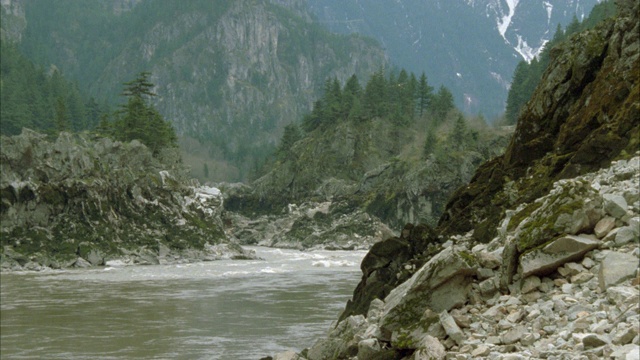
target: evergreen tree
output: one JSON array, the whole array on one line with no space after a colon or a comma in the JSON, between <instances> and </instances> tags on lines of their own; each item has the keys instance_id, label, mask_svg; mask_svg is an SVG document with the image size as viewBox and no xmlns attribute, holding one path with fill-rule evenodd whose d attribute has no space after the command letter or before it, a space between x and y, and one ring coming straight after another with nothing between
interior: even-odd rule
<instances>
[{"instance_id":1,"label":"evergreen tree","mask_svg":"<svg viewBox=\"0 0 640 360\"><path fill-rule=\"evenodd\" d=\"M427 77L423 71L419 79L417 90L417 103L419 115L421 118L424 112L424 111L428 109L431 103L433 95L433 87L430 86L427 81Z\"/></svg>"},{"instance_id":2,"label":"evergreen tree","mask_svg":"<svg viewBox=\"0 0 640 360\"><path fill-rule=\"evenodd\" d=\"M442 85L441 85L437 93L434 97L432 105L432 110L438 122L443 122L450 110L454 109L454 101L453 96L449 89Z\"/></svg>"},{"instance_id":3,"label":"evergreen tree","mask_svg":"<svg viewBox=\"0 0 640 360\"><path fill-rule=\"evenodd\" d=\"M122 96L127 97L127 103L121 107L115 127L115 137L120 140L127 141L137 139L149 147L155 155L164 147L177 147L177 137L173 128L168 122L163 119L156 109L147 103L149 97L157 96L151 90L154 86L148 79L150 73L146 72L142 72L133 80L124 84L125 86Z\"/></svg>"},{"instance_id":4,"label":"evergreen tree","mask_svg":"<svg viewBox=\"0 0 640 360\"><path fill-rule=\"evenodd\" d=\"M371 78L365 87L363 102L364 108L369 118L382 117L386 114L387 92L387 83L382 69L373 74Z\"/></svg>"},{"instance_id":5,"label":"evergreen tree","mask_svg":"<svg viewBox=\"0 0 640 360\"><path fill-rule=\"evenodd\" d=\"M433 153L436 147L437 143L437 139L433 130L434 129L429 129L426 136L425 142L423 148L423 156L426 158L431 154Z\"/></svg>"},{"instance_id":6,"label":"evergreen tree","mask_svg":"<svg viewBox=\"0 0 640 360\"><path fill-rule=\"evenodd\" d=\"M315 102L311 113L304 116L301 126L304 131L308 133L314 130L319 127L324 120L324 102L320 99Z\"/></svg>"},{"instance_id":7,"label":"evergreen tree","mask_svg":"<svg viewBox=\"0 0 640 360\"><path fill-rule=\"evenodd\" d=\"M453 145L460 149L465 147L467 140L467 127L466 122L463 115L461 113L457 118L454 124L453 130L450 136L452 145Z\"/></svg>"},{"instance_id":8,"label":"evergreen tree","mask_svg":"<svg viewBox=\"0 0 640 360\"><path fill-rule=\"evenodd\" d=\"M347 119L351 119L350 115L355 103L361 95L362 89L358 79L354 73L347 81L342 92L343 94L343 98L341 116Z\"/></svg>"},{"instance_id":9,"label":"evergreen tree","mask_svg":"<svg viewBox=\"0 0 640 360\"><path fill-rule=\"evenodd\" d=\"M293 123L285 126L283 135L277 150L277 155L280 160L284 160L288 157L290 150L295 143L302 138L300 131L297 125Z\"/></svg>"},{"instance_id":10,"label":"evergreen tree","mask_svg":"<svg viewBox=\"0 0 640 360\"><path fill-rule=\"evenodd\" d=\"M66 107L64 100L59 96L56 101L55 110L55 128L56 132L67 131L69 128L69 124L68 115Z\"/></svg>"}]
</instances>

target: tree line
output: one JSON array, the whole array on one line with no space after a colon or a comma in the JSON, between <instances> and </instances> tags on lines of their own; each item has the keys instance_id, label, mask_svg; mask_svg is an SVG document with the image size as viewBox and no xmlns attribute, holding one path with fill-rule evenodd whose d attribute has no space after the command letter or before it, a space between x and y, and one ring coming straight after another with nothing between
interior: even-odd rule
<instances>
[{"instance_id":1,"label":"tree line","mask_svg":"<svg viewBox=\"0 0 640 360\"><path fill-rule=\"evenodd\" d=\"M275 152L275 160L285 161L292 155L291 150L296 142L317 131L323 132L341 122L349 122L355 125L364 125L368 122L385 121L392 124L391 138L399 139L402 132L410 132L420 127L426 133L421 156L426 158L433 154L440 156L443 151L452 152L471 147L478 139L478 133L467 126L467 121L464 115L455 109L453 94L445 86L440 86L437 91L430 85L424 72L418 77L403 70L396 72L392 71L387 74L381 69L371 76L363 87L356 75L352 75L342 86L336 77L325 80L323 93L315 103L311 111L298 123L292 123L286 126ZM445 122L447 131L446 140L439 129ZM415 125L419 118L421 126ZM484 123L484 119L480 116L480 121Z\"/></svg>"},{"instance_id":2,"label":"tree line","mask_svg":"<svg viewBox=\"0 0 640 360\"><path fill-rule=\"evenodd\" d=\"M409 74L403 68L399 73L391 72L387 76L382 68L372 75L363 88L356 75L352 75L342 87L336 77L331 78L325 81L323 94L314 104L312 111L303 118L301 125L302 130L307 133L311 132L318 128L332 125L340 121L364 122L379 119L389 119L395 124L399 126L407 125L413 122L418 116L422 116L428 112L438 120L442 120L449 111L454 108L453 96L449 90L442 85L436 93L428 81L424 72L418 79L413 73Z\"/></svg>"},{"instance_id":3,"label":"tree line","mask_svg":"<svg viewBox=\"0 0 640 360\"><path fill-rule=\"evenodd\" d=\"M65 79L58 69L53 66L47 70L36 66L19 52L15 45L2 42L0 46L0 101L2 105L0 109L0 133L6 135L17 135L25 127L51 134L61 131L80 131L94 128L101 113L106 112L106 106L98 104L95 99L86 97L82 95L75 84Z\"/></svg>"}]
</instances>

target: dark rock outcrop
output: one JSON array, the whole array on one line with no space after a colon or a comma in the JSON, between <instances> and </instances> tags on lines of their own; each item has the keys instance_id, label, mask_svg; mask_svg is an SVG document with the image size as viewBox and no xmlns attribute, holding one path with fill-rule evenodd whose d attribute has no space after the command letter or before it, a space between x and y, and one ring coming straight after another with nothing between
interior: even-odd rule
<instances>
[{"instance_id":1,"label":"dark rock outcrop","mask_svg":"<svg viewBox=\"0 0 640 360\"><path fill-rule=\"evenodd\" d=\"M515 133L504 155L482 165L469 184L457 190L447 205L438 227L443 233L452 234L475 230L475 239L487 243L496 235L497 222L504 215L505 210L533 200L548 192L553 181L577 176L607 166L612 160L631 157L638 148L640 135L640 83L638 5L621 5L619 18L609 20L594 29L574 36L560 47L552 50L552 60L532 98L528 103L519 119Z\"/></svg>"}]
</instances>

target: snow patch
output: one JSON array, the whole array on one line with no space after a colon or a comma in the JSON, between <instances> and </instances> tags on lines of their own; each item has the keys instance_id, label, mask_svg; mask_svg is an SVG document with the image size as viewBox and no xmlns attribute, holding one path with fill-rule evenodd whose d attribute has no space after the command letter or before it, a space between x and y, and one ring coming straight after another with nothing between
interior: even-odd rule
<instances>
[{"instance_id":1,"label":"snow patch","mask_svg":"<svg viewBox=\"0 0 640 360\"><path fill-rule=\"evenodd\" d=\"M528 43L524 40L523 40L521 35L517 35L518 43L514 49L521 55L526 62L530 63L534 58L538 56L544 47L548 40L542 40L542 43L540 47L534 48L528 45Z\"/></svg>"},{"instance_id":2,"label":"snow patch","mask_svg":"<svg viewBox=\"0 0 640 360\"><path fill-rule=\"evenodd\" d=\"M547 1L544 1L543 4L547 12L547 25L551 25L550 24L553 8L553 4Z\"/></svg>"},{"instance_id":3,"label":"snow patch","mask_svg":"<svg viewBox=\"0 0 640 360\"><path fill-rule=\"evenodd\" d=\"M509 10L508 14L504 16L498 20L498 29L503 39L508 42L505 35L507 30L511 24L511 20L515 14L515 10L520 0L506 0Z\"/></svg>"}]
</instances>

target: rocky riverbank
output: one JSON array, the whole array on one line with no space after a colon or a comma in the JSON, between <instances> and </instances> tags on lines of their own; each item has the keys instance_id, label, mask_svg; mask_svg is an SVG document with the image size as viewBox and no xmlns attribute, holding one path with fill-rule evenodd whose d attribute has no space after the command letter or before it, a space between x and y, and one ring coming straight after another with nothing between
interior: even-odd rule
<instances>
[{"instance_id":1,"label":"rocky riverbank","mask_svg":"<svg viewBox=\"0 0 640 360\"><path fill-rule=\"evenodd\" d=\"M327 201L318 203L314 202L306 202L299 205L289 204L281 214L263 215L252 217L247 217L239 213L229 212L223 213L226 234L234 241L242 245L253 245L304 250L317 248L331 250L367 250L375 243L395 235L381 220L356 207L350 205L344 201Z\"/></svg>"},{"instance_id":2,"label":"rocky riverbank","mask_svg":"<svg viewBox=\"0 0 640 360\"><path fill-rule=\"evenodd\" d=\"M640 353L640 274L638 270L640 246L640 156L627 161L618 161L608 168L573 179L556 182L550 193L534 202L536 210L523 206L504 218L501 235L488 244L476 244L471 233L444 239L445 243L432 243L427 246L438 253L417 269L402 268L396 276L402 277L401 271L412 272L411 277L391 291L383 300L376 298L371 301L366 313L348 316L312 347L299 356L289 353L277 355L275 359L478 359L599 359L603 358L632 359ZM537 227L555 233L548 242L529 246L522 255L514 259L509 248L514 241L527 238L532 221ZM370 262L371 252L363 261L363 267ZM575 201L591 205L573 207ZM512 281L505 282L505 276L512 276Z\"/></svg>"},{"instance_id":3,"label":"rocky riverbank","mask_svg":"<svg viewBox=\"0 0 640 360\"><path fill-rule=\"evenodd\" d=\"M25 129L21 135L1 138L0 171L0 232L1 236L0 267L3 271L10 270L97 266L109 261L120 261L124 263L151 264L254 257L226 237L220 217L223 199L218 189L204 186L187 179L177 149L166 149L157 156L138 141L123 143L86 134L61 133L57 139L51 141L44 135Z\"/></svg>"}]
</instances>

